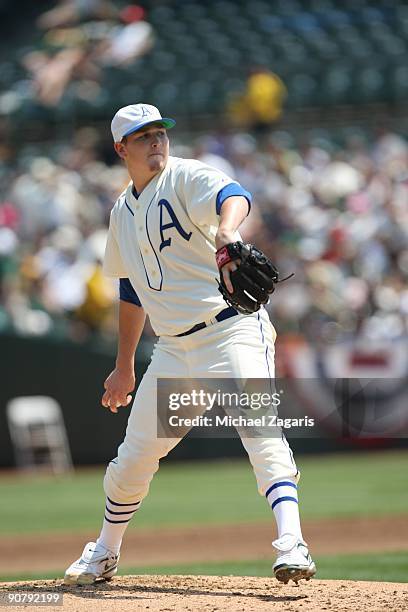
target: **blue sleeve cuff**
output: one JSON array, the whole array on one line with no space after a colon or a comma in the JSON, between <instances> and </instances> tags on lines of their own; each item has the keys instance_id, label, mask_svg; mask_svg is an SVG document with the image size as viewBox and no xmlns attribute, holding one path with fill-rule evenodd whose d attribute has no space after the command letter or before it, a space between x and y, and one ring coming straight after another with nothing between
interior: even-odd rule
<instances>
[{"instance_id":1,"label":"blue sleeve cuff","mask_svg":"<svg viewBox=\"0 0 408 612\"><path fill-rule=\"evenodd\" d=\"M141 307L142 305L129 279L127 278L120 278L119 289L120 296L120 300L128 302L136 305Z\"/></svg>"},{"instance_id":2,"label":"blue sleeve cuff","mask_svg":"<svg viewBox=\"0 0 408 612\"><path fill-rule=\"evenodd\" d=\"M251 194L247 191L238 183L230 183L224 187L218 192L216 200L216 212L219 216L223 202L228 198L232 196L241 196L247 199L248 203L248 214L249 214L251 207L252 198Z\"/></svg>"}]
</instances>

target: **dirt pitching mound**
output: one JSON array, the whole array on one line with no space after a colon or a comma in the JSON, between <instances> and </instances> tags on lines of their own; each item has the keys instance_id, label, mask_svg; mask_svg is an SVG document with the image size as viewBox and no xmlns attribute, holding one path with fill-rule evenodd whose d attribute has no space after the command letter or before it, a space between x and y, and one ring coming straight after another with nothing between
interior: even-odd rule
<instances>
[{"instance_id":1,"label":"dirt pitching mound","mask_svg":"<svg viewBox=\"0 0 408 612\"><path fill-rule=\"evenodd\" d=\"M57 612L65 609L74 612L103 611L124 612L130 611L167 612L193 611L202 612L241 612L278 611L304 612L328 610L339 612L372 611L406 611L408 607L408 583L388 583L317 580L303 581L296 587L292 582L287 585L282 585L272 578L211 576L118 576L109 582L101 582L92 586L72 587L64 586L60 580L8 583L2 583L0 589L2 597L11 593L44 593L55 592L63 594L63 606L45 608ZM44 610L44 606L13 606L13 611Z\"/></svg>"}]
</instances>

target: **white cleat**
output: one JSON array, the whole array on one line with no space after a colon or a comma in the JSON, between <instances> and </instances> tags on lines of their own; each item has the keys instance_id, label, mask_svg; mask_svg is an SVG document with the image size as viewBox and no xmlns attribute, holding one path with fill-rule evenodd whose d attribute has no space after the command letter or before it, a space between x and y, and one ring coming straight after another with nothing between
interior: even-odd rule
<instances>
[{"instance_id":1,"label":"white cleat","mask_svg":"<svg viewBox=\"0 0 408 612\"><path fill-rule=\"evenodd\" d=\"M69 568L65 571L64 583L70 585L78 584L79 585L86 585L95 583L96 580L100 578L107 580L111 579L117 572L117 568L120 554L116 555L112 552L101 545L90 541L85 547L81 556L78 560L71 564Z\"/></svg>"},{"instance_id":2,"label":"white cleat","mask_svg":"<svg viewBox=\"0 0 408 612\"><path fill-rule=\"evenodd\" d=\"M286 584L292 579L297 584L299 580L304 579L309 580L316 572L316 567L309 553L308 548L306 543L295 536L287 534L272 543L278 552L276 561L273 566L273 570L277 580Z\"/></svg>"}]
</instances>

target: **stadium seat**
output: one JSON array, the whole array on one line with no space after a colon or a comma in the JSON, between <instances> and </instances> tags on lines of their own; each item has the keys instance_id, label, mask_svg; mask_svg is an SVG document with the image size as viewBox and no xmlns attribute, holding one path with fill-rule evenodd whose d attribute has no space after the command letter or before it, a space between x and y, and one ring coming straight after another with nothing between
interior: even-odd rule
<instances>
[{"instance_id":1,"label":"stadium seat","mask_svg":"<svg viewBox=\"0 0 408 612\"><path fill-rule=\"evenodd\" d=\"M194 82L208 80L210 87L199 86L198 93L186 96L192 105L190 111L200 105L214 84L224 82L229 78L241 83L245 81L251 68L261 65L280 74L285 82L294 84L287 104L318 105L325 101L331 104L358 103L359 92L363 103L405 98L404 69L394 71L395 66L403 66L408 54L408 4L401 0L277 0L272 3L267 0L209 0L205 2L168 0L165 4L146 2L147 18L155 31L155 42L151 51L128 68L104 67L102 82L109 98L123 100L131 89L143 96L155 95L162 90L165 98L176 103L173 82L179 90L188 91ZM32 39L25 37L24 42L7 56L17 58L5 60L0 64L0 86L3 91L12 90L28 76L20 62L23 52L41 47L41 34L34 29ZM86 102L74 102L67 93L67 98L55 112L60 114L75 105L79 111ZM90 111L110 102L103 94L90 102ZM218 99L218 106L223 109L226 99ZM390 78L389 89L384 82L384 75ZM218 90L218 96L224 96L225 86ZM396 74L401 75L402 85L398 85ZM30 113L35 112L35 104L30 104Z\"/></svg>"},{"instance_id":2,"label":"stadium seat","mask_svg":"<svg viewBox=\"0 0 408 612\"><path fill-rule=\"evenodd\" d=\"M49 466L56 474L72 470L72 461L61 409L58 403L53 398L44 396L28 396L12 398L8 403L6 410L10 433L14 448L18 468L35 468L41 466Z\"/></svg>"},{"instance_id":3,"label":"stadium seat","mask_svg":"<svg viewBox=\"0 0 408 612\"><path fill-rule=\"evenodd\" d=\"M364 102L368 102L372 100L383 101L387 96L386 83L384 75L382 71L373 66L369 66L355 72L353 80L352 93L352 102L358 103Z\"/></svg>"},{"instance_id":4,"label":"stadium seat","mask_svg":"<svg viewBox=\"0 0 408 612\"><path fill-rule=\"evenodd\" d=\"M393 68L389 76L389 88L392 98L394 102L398 102L408 98L408 65L401 65Z\"/></svg>"}]
</instances>

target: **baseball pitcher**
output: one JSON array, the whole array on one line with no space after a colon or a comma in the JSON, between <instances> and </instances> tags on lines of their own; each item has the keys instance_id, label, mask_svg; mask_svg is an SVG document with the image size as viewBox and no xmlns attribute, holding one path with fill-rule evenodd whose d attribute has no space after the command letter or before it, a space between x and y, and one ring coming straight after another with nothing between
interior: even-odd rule
<instances>
[{"instance_id":1,"label":"baseball pitcher","mask_svg":"<svg viewBox=\"0 0 408 612\"><path fill-rule=\"evenodd\" d=\"M162 458L179 442L180 438L157 438L157 378L274 378L274 344L276 333L263 306L279 281L278 272L265 255L254 246L243 244L237 229L250 211L252 197L242 186L223 173L196 160L175 158L169 155L168 131L175 125L175 120L162 117L158 109L148 104L134 104L120 109L114 116L111 126L115 151L127 166L131 181L112 209L104 263L105 274L119 279L120 296L118 349L115 368L105 381L102 405L115 413L120 406L129 406L135 384L134 357L147 315L158 338L150 364L138 387L130 414L125 437L115 458L108 464L104 481L106 500L102 529L97 540L86 545L81 557L65 571L66 584L92 584L98 579L110 579L117 571L121 543L127 526L149 491L149 486ZM299 475L289 444L283 434L277 437L241 437L254 471L259 492L271 506L277 524L278 538L272 543L278 556L272 568L276 578L283 583L312 577L316 570L302 535L298 507L297 487Z\"/></svg>"}]
</instances>

